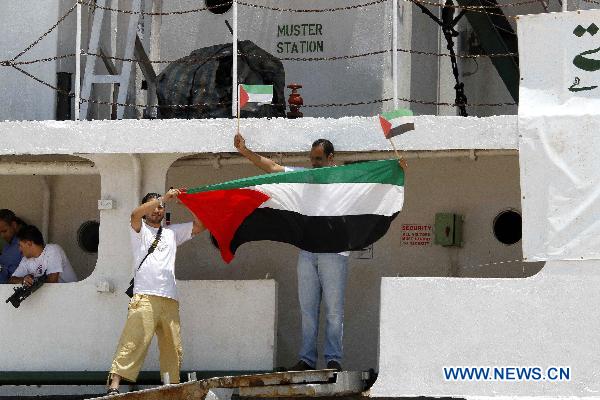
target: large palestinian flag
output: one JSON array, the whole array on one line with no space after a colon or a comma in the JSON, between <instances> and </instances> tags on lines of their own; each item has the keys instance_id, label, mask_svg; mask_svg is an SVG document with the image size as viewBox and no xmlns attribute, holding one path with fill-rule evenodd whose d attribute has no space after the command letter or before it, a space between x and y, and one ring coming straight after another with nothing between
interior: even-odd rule
<instances>
[{"instance_id":1,"label":"large palestinian flag","mask_svg":"<svg viewBox=\"0 0 600 400\"><path fill-rule=\"evenodd\" d=\"M402 207L404 195L404 174L397 160L382 160L339 166L271 174L241 179L187 190L178 197L202 222L217 240L223 260L228 263L232 260L237 249L246 242L264 240L285 242L307 251L321 253L339 252L361 249L373 243L383 236Z\"/></svg>"}]
</instances>

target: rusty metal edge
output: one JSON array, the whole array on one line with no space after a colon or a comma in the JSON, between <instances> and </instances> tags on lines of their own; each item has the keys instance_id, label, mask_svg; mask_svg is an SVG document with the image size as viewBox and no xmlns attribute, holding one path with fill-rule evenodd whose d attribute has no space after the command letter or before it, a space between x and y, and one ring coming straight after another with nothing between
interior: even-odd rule
<instances>
[{"instance_id":1,"label":"rusty metal edge","mask_svg":"<svg viewBox=\"0 0 600 400\"><path fill-rule=\"evenodd\" d=\"M173 399L190 400L194 399L203 400L210 389L217 388L233 388L256 387L310 383L328 382L335 374L335 370L313 370L311 371L293 371L262 374L218 377L197 381L178 384L161 386L155 388L109 396L98 397L87 399L90 400L108 400L140 399L147 400L162 399L166 400Z\"/></svg>"}]
</instances>

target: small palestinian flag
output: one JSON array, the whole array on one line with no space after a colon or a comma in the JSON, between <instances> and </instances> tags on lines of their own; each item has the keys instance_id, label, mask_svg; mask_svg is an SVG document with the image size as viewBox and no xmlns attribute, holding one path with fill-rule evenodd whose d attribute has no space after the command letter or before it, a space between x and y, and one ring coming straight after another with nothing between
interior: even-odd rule
<instances>
[{"instance_id":1,"label":"small palestinian flag","mask_svg":"<svg viewBox=\"0 0 600 400\"><path fill-rule=\"evenodd\" d=\"M244 108L247 103L261 103L268 104L272 103L273 97L273 85L254 85L240 84L239 87L239 99L240 109Z\"/></svg>"},{"instance_id":2,"label":"small palestinian flag","mask_svg":"<svg viewBox=\"0 0 600 400\"><path fill-rule=\"evenodd\" d=\"M386 139L388 139L414 129L414 119L412 111L407 109L397 109L393 111L384 113L379 116L380 122Z\"/></svg>"},{"instance_id":3,"label":"small palestinian flag","mask_svg":"<svg viewBox=\"0 0 600 400\"><path fill-rule=\"evenodd\" d=\"M223 260L228 263L232 260L237 249L246 242L268 240L288 243L307 251L318 253L335 253L362 249L381 238L402 208L404 195L404 174L397 160L381 160L334 167L301 170L258 176L190 189L178 198L198 217L215 238L219 246Z\"/></svg>"}]
</instances>

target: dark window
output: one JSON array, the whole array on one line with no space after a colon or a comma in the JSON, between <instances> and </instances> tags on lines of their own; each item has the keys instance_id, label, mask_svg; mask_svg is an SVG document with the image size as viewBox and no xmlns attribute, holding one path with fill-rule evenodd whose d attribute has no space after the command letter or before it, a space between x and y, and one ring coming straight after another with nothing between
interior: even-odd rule
<instances>
[{"instance_id":1,"label":"dark window","mask_svg":"<svg viewBox=\"0 0 600 400\"><path fill-rule=\"evenodd\" d=\"M522 238L522 218L519 212L512 210L506 210L499 213L494 220L493 227L494 234L497 240L504 244L509 245L517 243Z\"/></svg>"},{"instance_id":2,"label":"dark window","mask_svg":"<svg viewBox=\"0 0 600 400\"><path fill-rule=\"evenodd\" d=\"M215 14L223 14L230 10L232 6L232 1L230 0L205 0L205 4L209 11Z\"/></svg>"},{"instance_id":3,"label":"dark window","mask_svg":"<svg viewBox=\"0 0 600 400\"><path fill-rule=\"evenodd\" d=\"M85 221L79 228L77 234L78 245L79 245L81 249L89 253L97 253L98 249L99 239L99 223L96 221Z\"/></svg>"}]
</instances>

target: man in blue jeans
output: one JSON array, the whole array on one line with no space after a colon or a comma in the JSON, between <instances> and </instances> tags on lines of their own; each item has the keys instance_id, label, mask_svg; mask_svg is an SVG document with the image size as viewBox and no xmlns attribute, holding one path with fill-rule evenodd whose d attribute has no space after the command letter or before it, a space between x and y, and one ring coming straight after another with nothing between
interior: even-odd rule
<instances>
[{"instance_id":1,"label":"man in blue jeans","mask_svg":"<svg viewBox=\"0 0 600 400\"><path fill-rule=\"evenodd\" d=\"M326 338L324 356L328 369L342 370L341 361L343 357L343 335L344 301L347 275L348 257L349 253L312 253L302 250L299 255L297 267L298 291L302 320L302 343L298 363L288 370L293 371L315 370L317 362L317 344L320 304L322 298L325 304L326 320ZM284 167L267 158L261 156L253 152L246 147L244 138L238 133L234 140L234 146L238 149L239 153L248 159L259 168L268 173L293 171L302 168ZM331 142L325 139L319 139L313 143L310 153L310 160L313 168L334 166L334 148Z\"/></svg>"}]
</instances>

